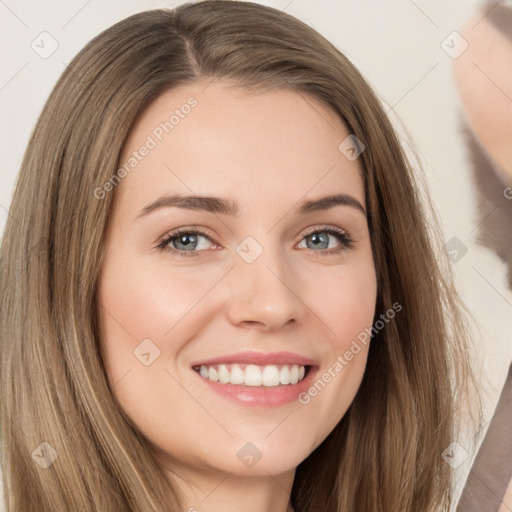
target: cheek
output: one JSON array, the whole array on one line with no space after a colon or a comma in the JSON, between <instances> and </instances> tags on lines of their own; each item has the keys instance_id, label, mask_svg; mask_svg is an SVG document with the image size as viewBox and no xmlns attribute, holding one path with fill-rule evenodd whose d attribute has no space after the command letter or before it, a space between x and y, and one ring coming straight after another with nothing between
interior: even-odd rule
<instances>
[{"instance_id":1,"label":"cheek","mask_svg":"<svg viewBox=\"0 0 512 512\"><path fill-rule=\"evenodd\" d=\"M171 376L181 379L181 373L173 368L170 374L165 371L171 361L175 361L200 322L196 316L194 307L211 287L211 283L191 280L189 274L180 276L178 271L169 276L168 266L138 262L134 258L132 262L123 261L118 265L105 264L103 277L99 284L98 297L101 305L102 349L108 379L123 410L146 436L163 441L168 436L169 426L174 420L172 410L190 410L190 398ZM139 357L149 352L150 365L146 365ZM198 417L195 421L200 422L202 418Z\"/></svg>"},{"instance_id":2,"label":"cheek","mask_svg":"<svg viewBox=\"0 0 512 512\"><path fill-rule=\"evenodd\" d=\"M146 262L130 264L126 262L116 267L106 266L105 278L100 287L100 303L104 310L104 323L111 332L106 334L107 340L124 339L129 337L134 345L146 338L153 339L157 343L165 338L200 302L217 278L211 275L201 278L200 272L192 274L190 269L183 269L171 273L168 265L158 263L150 265Z\"/></svg>"},{"instance_id":3,"label":"cheek","mask_svg":"<svg viewBox=\"0 0 512 512\"><path fill-rule=\"evenodd\" d=\"M369 260L360 264L340 268L339 272L335 275L331 272L326 272L325 276L319 275L315 281L315 286L312 286L308 295L310 303L315 305L315 311L323 320L331 335L332 348L337 353L344 352L353 340L362 332L372 324L375 312L377 289L375 270L372 261Z\"/></svg>"},{"instance_id":4,"label":"cheek","mask_svg":"<svg viewBox=\"0 0 512 512\"><path fill-rule=\"evenodd\" d=\"M318 419L318 423L321 427L317 434L317 444L323 441L345 414L357 393L365 371L372 325L374 317L377 290L375 270L370 258L363 263L344 268L335 276L331 274L324 279L319 274L316 284L325 284L310 289L315 291L309 295L309 301L316 305L315 312L325 325L329 343L324 344L325 364L320 370L310 388L299 398L299 402L308 410L310 415Z\"/></svg>"},{"instance_id":5,"label":"cheek","mask_svg":"<svg viewBox=\"0 0 512 512\"><path fill-rule=\"evenodd\" d=\"M217 306L205 298L211 298L210 291L226 272L222 268L215 272L182 267L177 269L165 260L149 264L136 258L129 260L125 258L114 265L112 260L105 262L103 277L99 283L100 319L102 330L101 350L108 378L125 409L133 412L135 418L141 403L145 403L150 409L152 401L145 397L140 398L138 394L144 392L138 384L131 390L131 384L137 382L152 382L150 388L166 389L169 384L169 376L164 370L170 363L179 375L181 372L178 362L189 342L212 320ZM146 368L137 357L149 352L153 362ZM155 411L160 407L155 404Z\"/></svg>"}]
</instances>

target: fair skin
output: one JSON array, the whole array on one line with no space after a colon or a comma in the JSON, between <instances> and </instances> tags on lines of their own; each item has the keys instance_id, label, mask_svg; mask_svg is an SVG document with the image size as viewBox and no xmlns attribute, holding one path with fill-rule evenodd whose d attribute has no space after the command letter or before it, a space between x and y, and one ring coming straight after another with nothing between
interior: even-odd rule
<instances>
[{"instance_id":1,"label":"fair skin","mask_svg":"<svg viewBox=\"0 0 512 512\"><path fill-rule=\"evenodd\" d=\"M155 129L192 96L199 102L137 165L117 186L99 285L103 355L112 389L127 415L153 445L156 456L183 494L184 510L208 512L286 512L296 468L328 435L346 412L361 383L366 364L368 345L355 355L307 405L294 398L283 403L250 403L254 395L277 396L278 388L299 389L300 383L267 387L214 383L248 391L245 399L229 397L215 390L192 366L198 362L248 351L260 354L286 352L309 358L314 363L303 381L320 378L347 351L360 332L372 326L377 289L360 164L345 157L337 146L350 134L330 109L289 89L255 93L229 87L226 82L201 83L166 91L144 112L132 130L119 162L125 163ZM224 198L238 203L239 215L176 207L160 207L137 218L144 208L164 195L183 194ZM303 213L295 212L303 202L334 195L344 195L343 203ZM133 353L145 338L161 351L147 367ZM207 234L178 236L166 244L180 254L156 248L162 239L178 228L191 233L200 228ZM243 446L252 455L262 457L253 465L242 463L239 451ZM324 231L337 228L354 240L348 247L345 237ZM244 254L260 255L249 263Z\"/></svg>"}]
</instances>

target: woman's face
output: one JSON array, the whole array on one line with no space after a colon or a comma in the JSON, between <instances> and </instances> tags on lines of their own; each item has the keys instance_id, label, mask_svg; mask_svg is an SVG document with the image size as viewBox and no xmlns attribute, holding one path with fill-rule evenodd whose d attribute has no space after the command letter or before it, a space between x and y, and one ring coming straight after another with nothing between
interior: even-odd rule
<instances>
[{"instance_id":1,"label":"woman's face","mask_svg":"<svg viewBox=\"0 0 512 512\"><path fill-rule=\"evenodd\" d=\"M349 133L334 114L315 100L288 90L256 93L228 87L227 81L176 88L160 96L135 124L119 161L121 182L112 191L107 183L102 193L116 193L99 285L103 355L110 383L121 406L140 431L151 441L160 460L178 473L218 471L244 475L272 475L293 471L328 435L347 411L361 383L369 347L356 338L372 325L376 298L376 278L367 223L364 187L356 152L350 150Z\"/></svg>"}]
</instances>

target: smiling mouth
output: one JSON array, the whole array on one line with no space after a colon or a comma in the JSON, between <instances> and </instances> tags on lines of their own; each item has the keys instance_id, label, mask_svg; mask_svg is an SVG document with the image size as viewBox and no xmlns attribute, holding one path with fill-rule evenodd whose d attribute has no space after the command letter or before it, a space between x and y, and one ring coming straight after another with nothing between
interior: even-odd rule
<instances>
[{"instance_id":1,"label":"smiling mouth","mask_svg":"<svg viewBox=\"0 0 512 512\"><path fill-rule=\"evenodd\" d=\"M202 365L194 366L193 370L200 374L203 379L224 384L231 384L240 386L259 387L270 387L294 385L303 380L308 374L311 367L308 365L288 364L280 365L270 365L240 364L235 363L233 364L222 364Z\"/></svg>"}]
</instances>

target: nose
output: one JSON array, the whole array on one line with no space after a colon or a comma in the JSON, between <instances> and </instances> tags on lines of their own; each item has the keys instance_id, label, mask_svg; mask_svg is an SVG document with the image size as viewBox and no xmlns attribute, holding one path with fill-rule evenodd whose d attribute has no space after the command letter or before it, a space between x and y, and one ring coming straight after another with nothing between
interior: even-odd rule
<instances>
[{"instance_id":1,"label":"nose","mask_svg":"<svg viewBox=\"0 0 512 512\"><path fill-rule=\"evenodd\" d=\"M233 325L257 328L264 331L269 331L279 329L285 326L302 323L307 308L300 296L298 279L294 279L292 271L283 260L283 256L277 254L278 250L270 256L270 251L265 251L256 261L249 263L240 258L235 263L235 268L229 273L230 300L228 305L227 312L230 321Z\"/></svg>"}]
</instances>

